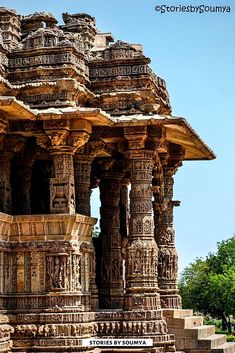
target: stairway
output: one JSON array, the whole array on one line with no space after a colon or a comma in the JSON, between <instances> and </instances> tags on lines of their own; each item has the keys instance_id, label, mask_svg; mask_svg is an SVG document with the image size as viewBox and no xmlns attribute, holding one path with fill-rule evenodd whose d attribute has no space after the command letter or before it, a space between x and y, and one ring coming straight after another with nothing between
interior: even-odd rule
<instances>
[{"instance_id":1,"label":"stairway","mask_svg":"<svg viewBox=\"0 0 235 353\"><path fill-rule=\"evenodd\" d=\"M211 325L203 325L203 316L193 316L193 310L173 309L164 309L164 315L167 321L169 333L175 334L176 348L177 351L182 351L186 353L231 353L235 352L235 342L226 342L226 335L220 334L215 334L215 326Z\"/></svg>"}]
</instances>

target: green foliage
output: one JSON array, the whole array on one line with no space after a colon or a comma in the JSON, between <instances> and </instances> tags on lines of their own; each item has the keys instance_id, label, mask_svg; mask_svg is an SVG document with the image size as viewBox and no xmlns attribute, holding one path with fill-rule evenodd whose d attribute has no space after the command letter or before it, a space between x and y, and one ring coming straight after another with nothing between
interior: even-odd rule
<instances>
[{"instance_id":1,"label":"green foliage","mask_svg":"<svg viewBox=\"0 0 235 353\"><path fill-rule=\"evenodd\" d=\"M233 335L227 335L226 340L227 338L227 342L235 342L235 336Z\"/></svg>"},{"instance_id":2,"label":"green foliage","mask_svg":"<svg viewBox=\"0 0 235 353\"><path fill-rule=\"evenodd\" d=\"M204 321L204 325L214 325L216 328L216 333L218 328L218 330L222 328L221 327L222 323L221 321L222 320L216 319L209 318L211 319L205 318Z\"/></svg>"},{"instance_id":3,"label":"green foliage","mask_svg":"<svg viewBox=\"0 0 235 353\"><path fill-rule=\"evenodd\" d=\"M235 236L232 237L217 244L218 248L217 252L214 254L209 254L207 258L207 261L210 267L213 272L218 273L223 273L225 267L229 267L235 265Z\"/></svg>"},{"instance_id":4,"label":"green foliage","mask_svg":"<svg viewBox=\"0 0 235 353\"><path fill-rule=\"evenodd\" d=\"M228 322L228 317L235 314L235 235L233 237L218 244L218 248L216 254L210 254L204 259L198 258L185 269L180 280L179 287L183 302L183 307L191 308L213 318L222 318L222 328L229 327Z\"/></svg>"}]
</instances>

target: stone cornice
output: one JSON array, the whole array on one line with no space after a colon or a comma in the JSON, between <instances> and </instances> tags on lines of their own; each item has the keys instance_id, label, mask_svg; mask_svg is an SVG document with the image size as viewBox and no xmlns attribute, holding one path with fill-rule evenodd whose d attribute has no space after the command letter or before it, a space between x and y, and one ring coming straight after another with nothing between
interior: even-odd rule
<instances>
[{"instance_id":1,"label":"stone cornice","mask_svg":"<svg viewBox=\"0 0 235 353\"><path fill-rule=\"evenodd\" d=\"M0 213L0 234L1 232L0 241L16 241L20 242L25 241L44 241L59 240L76 241L84 239L91 236L92 227L94 226L97 220L93 218L78 214L70 215L38 215L16 216L11 216L4 213Z\"/></svg>"},{"instance_id":2,"label":"stone cornice","mask_svg":"<svg viewBox=\"0 0 235 353\"><path fill-rule=\"evenodd\" d=\"M8 96L0 96L0 110L1 114L5 116L7 120L21 119L22 120L35 120L36 116L33 110L23 103L15 98L16 97Z\"/></svg>"},{"instance_id":3,"label":"stone cornice","mask_svg":"<svg viewBox=\"0 0 235 353\"><path fill-rule=\"evenodd\" d=\"M115 126L121 127L136 126L152 126L161 125L166 128L166 140L170 142L181 145L185 148L185 155L184 160L211 160L217 158L213 152L204 142L186 120L185 118L166 115L133 115L131 116L124 116L112 119L115 121Z\"/></svg>"},{"instance_id":4,"label":"stone cornice","mask_svg":"<svg viewBox=\"0 0 235 353\"><path fill-rule=\"evenodd\" d=\"M66 108L51 108L44 110L34 110L37 115L37 120L59 119L68 119L81 118L85 120L87 120L91 122L93 126L109 126L114 124L114 119L108 114L103 111L99 108L74 107L70 107Z\"/></svg>"},{"instance_id":5,"label":"stone cornice","mask_svg":"<svg viewBox=\"0 0 235 353\"><path fill-rule=\"evenodd\" d=\"M31 109L18 100L14 97L0 96L0 110L2 117L8 120L13 120L17 119L24 120L44 120L78 119L80 118L89 121L94 126L111 126L114 128L123 128L139 126L147 127L154 126L164 126L166 131L166 140L173 143L181 145L185 148L185 155L184 160L211 160L217 158L213 152L204 142L186 120L186 118L167 115L159 115L155 114L151 115L138 114L138 115L123 116L116 118L103 111L99 108L75 107L59 108L51 108L43 110Z\"/></svg>"}]
</instances>

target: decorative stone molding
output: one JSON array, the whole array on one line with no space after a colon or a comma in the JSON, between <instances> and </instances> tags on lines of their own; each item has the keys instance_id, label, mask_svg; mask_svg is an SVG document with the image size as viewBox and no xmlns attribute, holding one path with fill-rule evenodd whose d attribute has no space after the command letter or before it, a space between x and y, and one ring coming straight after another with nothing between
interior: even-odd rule
<instances>
[{"instance_id":1,"label":"decorative stone molding","mask_svg":"<svg viewBox=\"0 0 235 353\"><path fill-rule=\"evenodd\" d=\"M91 237L92 228L96 222L96 219L88 217L81 215L42 215L20 216L15 216L12 218L11 231L9 241L21 241L19 242L27 241L56 241L60 240L67 241L75 241L79 240L78 238L82 239ZM2 214L3 219L7 218L7 222L9 222L10 216L4 215Z\"/></svg>"}]
</instances>

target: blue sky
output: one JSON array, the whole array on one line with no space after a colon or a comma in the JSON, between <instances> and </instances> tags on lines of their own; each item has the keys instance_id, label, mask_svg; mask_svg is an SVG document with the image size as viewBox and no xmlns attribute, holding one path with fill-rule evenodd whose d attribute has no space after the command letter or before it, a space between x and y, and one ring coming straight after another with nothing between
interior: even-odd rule
<instances>
[{"instance_id":1,"label":"blue sky","mask_svg":"<svg viewBox=\"0 0 235 353\"><path fill-rule=\"evenodd\" d=\"M96 17L98 27L101 31L114 33L115 38L132 43L143 43L145 54L151 58L152 62L151 66L158 75L166 80L174 115L184 116L201 137L214 151L217 156L216 161L186 162L175 177L175 199L183 201L181 207L175 209L175 225L180 271L196 257L204 257L211 251L215 251L217 242L232 236L235 231L235 189L234 185L235 177L235 66L235 4L230 0L206 0L202 1L194 0L185 1L121 0L117 1L97 0L38 1L9 0L1 1L1 5L16 9L18 13L26 14L38 11L48 11L53 13L61 23L61 12L86 12ZM160 14L154 10L155 5L190 5L231 6L231 13L206 13L202 14L188 13L170 13Z\"/></svg>"}]
</instances>

